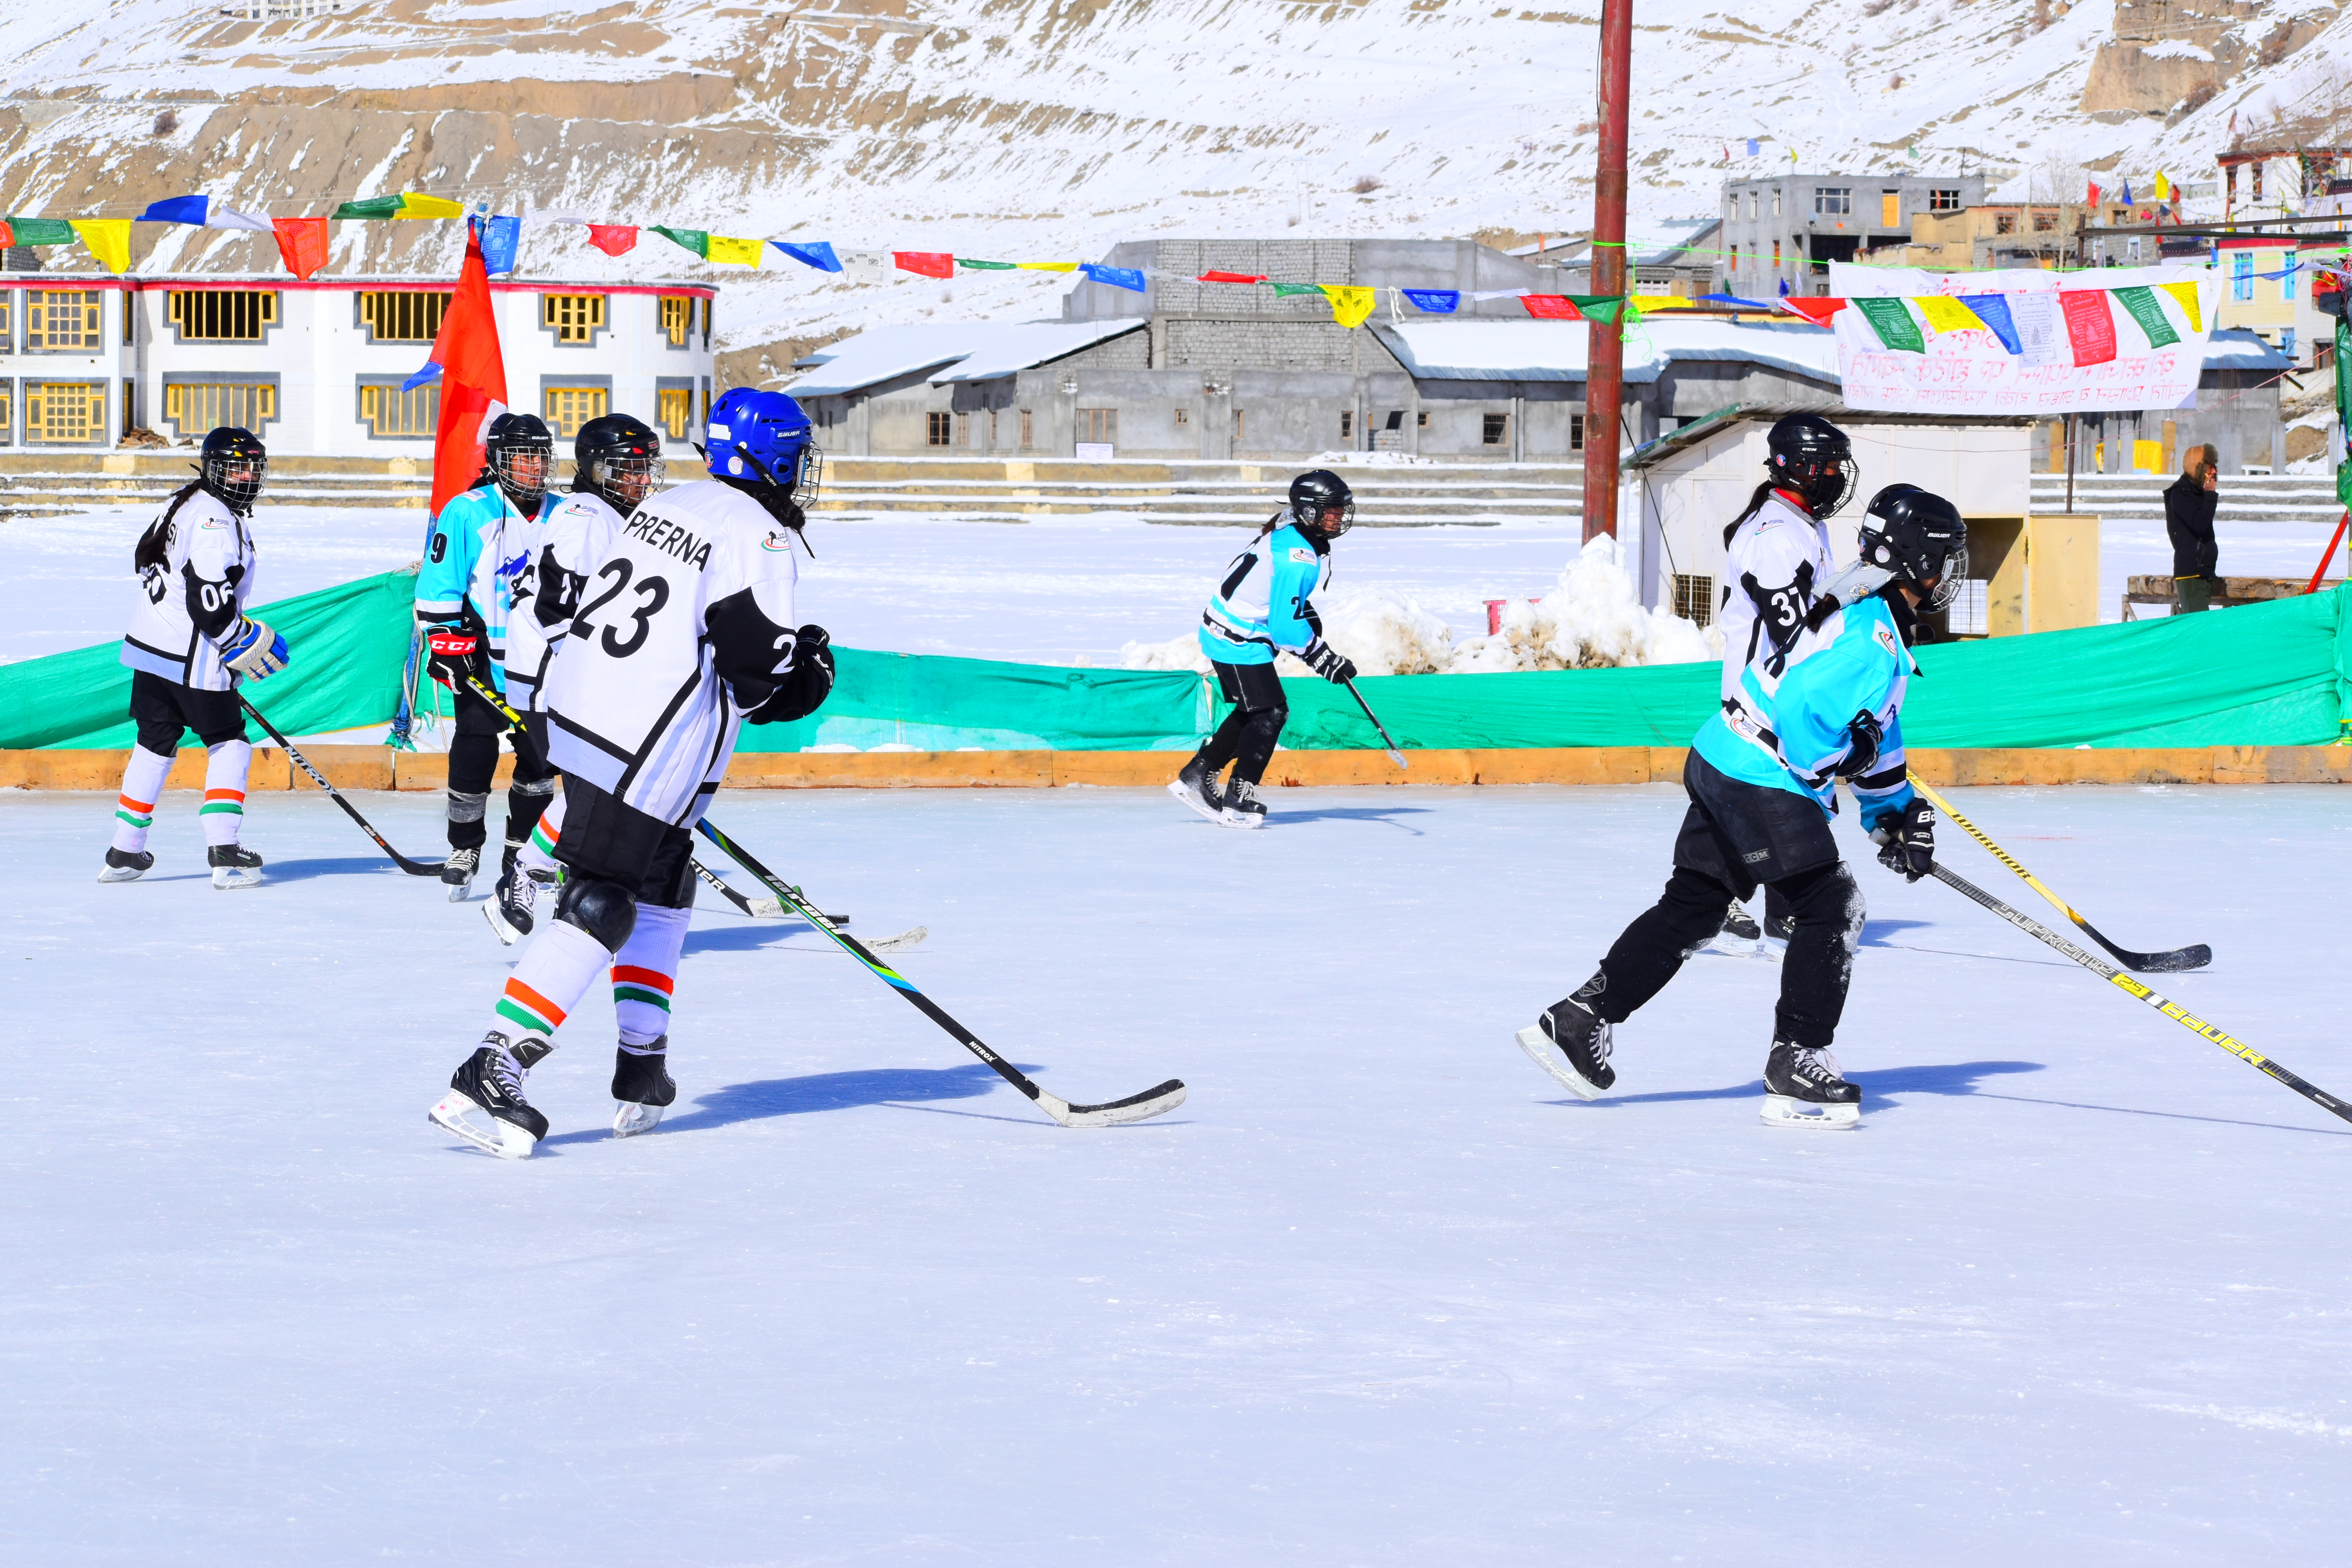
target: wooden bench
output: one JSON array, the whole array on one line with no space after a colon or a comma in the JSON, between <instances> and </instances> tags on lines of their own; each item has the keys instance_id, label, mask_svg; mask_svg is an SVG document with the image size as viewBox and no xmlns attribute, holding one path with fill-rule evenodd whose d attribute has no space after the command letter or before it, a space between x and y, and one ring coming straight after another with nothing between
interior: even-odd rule
<instances>
[{"instance_id":1,"label":"wooden bench","mask_svg":"<svg viewBox=\"0 0 2352 1568\"><path fill-rule=\"evenodd\" d=\"M2300 595L2309 588L2309 579L2298 578L2224 576L2221 581L2221 590L2212 596L2210 608L2217 609ZM2175 577L2168 575L2137 574L2128 576L2120 611L2123 622L2135 621L2134 605L2163 605L2179 614ZM2323 590L2338 586L2343 579L2324 580L2320 585Z\"/></svg>"}]
</instances>

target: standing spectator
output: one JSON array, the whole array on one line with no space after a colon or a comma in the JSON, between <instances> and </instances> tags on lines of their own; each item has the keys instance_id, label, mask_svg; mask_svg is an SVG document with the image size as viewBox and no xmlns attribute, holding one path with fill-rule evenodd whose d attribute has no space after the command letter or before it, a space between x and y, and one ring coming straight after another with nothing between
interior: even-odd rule
<instances>
[{"instance_id":1,"label":"standing spectator","mask_svg":"<svg viewBox=\"0 0 2352 1568\"><path fill-rule=\"evenodd\" d=\"M2168 532L2174 550L2174 571L2179 614L2210 610L2211 597L2220 584L2213 521L2217 502L2218 447L2206 443L2188 447L2182 476L2165 490L2165 504Z\"/></svg>"}]
</instances>

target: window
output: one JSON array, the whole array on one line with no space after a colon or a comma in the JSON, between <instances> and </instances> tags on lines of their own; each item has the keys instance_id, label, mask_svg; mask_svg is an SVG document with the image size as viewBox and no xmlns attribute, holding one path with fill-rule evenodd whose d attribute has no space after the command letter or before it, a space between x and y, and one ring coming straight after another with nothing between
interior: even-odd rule
<instances>
[{"instance_id":1,"label":"window","mask_svg":"<svg viewBox=\"0 0 2352 1568\"><path fill-rule=\"evenodd\" d=\"M2048 233L2056 231L2058 225L2058 215L2053 212L2044 212L2037 211L2032 214L2032 229L2037 233Z\"/></svg>"},{"instance_id":2,"label":"window","mask_svg":"<svg viewBox=\"0 0 2352 1568\"><path fill-rule=\"evenodd\" d=\"M1782 193L1778 187L1772 192L1771 211L1771 216L1777 217L1782 215Z\"/></svg>"},{"instance_id":3,"label":"window","mask_svg":"<svg viewBox=\"0 0 2352 1568\"><path fill-rule=\"evenodd\" d=\"M1076 440L1080 443L1099 444L1114 444L1117 438L1117 410L1103 408L1076 409Z\"/></svg>"},{"instance_id":4,"label":"window","mask_svg":"<svg viewBox=\"0 0 2352 1568\"><path fill-rule=\"evenodd\" d=\"M2299 270L2297 252L2291 250L2284 253L2280 281L2282 300L2292 301L2296 296L2296 281ZM2138 239L2136 236L2133 240L2133 254L2137 258Z\"/></svg>"},{"instance_id":5,"label":"window","mask_svg":"<svg viewBox=\"0 0 2352 1568\"><path fill-rule=\"evenodd\" d=\"M1739 249L1738 245L1734 244L1729 247L1728 256L1728 268L1736 273L1739 267Z\"/></svg>"},{"instance_id":6,"label":"window","mask_svg":"<svg viewBox=\"0 0 2352 1568\"><path fill-rule=\"evenodd\" d=\"M436 432L442 387L436 382L406 392L396 383L363 384L359 387L359 419L373 438L432 438Z\"/></svg>"},{"instance_id":7,"label":"window","mask_svg":"<svg viewBox=\"0 0 2352 1568\"><path fill-rule=\"evenodd\" d=\"M671 347L685 348L691 325L693 299L688 296L660 296L658 302L658 318L659 329Z\"/></svg>"},{"instance_id":8,"label":"window","mask_svg":"<svg viewBox=\"0 0 2352 1568\"><path fill-rule=\"evenodd\" d=\"M1986 593L1987 584L1981 580L1962 580L1957 596L1949 605L1947 623L1949 632L1956 637L1983 637L1987 635Z\"/></svg>"},{"instance_id":9,"label":"window","mask_svg":"<svg viewBox=\"0 0 2352 1568\"><path fill-rule=\"evenodd\" d=\"M705 297L701 301L701 331L704 348L709 347L713 321L714 299Z\"/></svg>"},{"instance_id":10,"label":"window","mask_svg":"<svg viewBox=\"0 0 2352 1568\"><path fill-rule=\"evenodd\" d=\"M1486 414L1482 420L1482 444L1487 446L1500 446L1507 444L1509 416L1501 414Z\"/></svg>"},{"instance_id":11,"label":"window","mask_svg":"<svg viewBox=\"0 0 2352 1568\"><path fill-rule=\"evenodd\" d=\"M1851 187L1815 187L1813 209L1816 216L1838 216L1850 215L1853 210L1853 195Z\"/></svg>"},{"instance_id":12,"label":"window","mask_svg":"<svg viewBox=\"0 0 2352 1568\"><path fill-rule=\"evenodd\" d=\"M2012 213L1996 214L1995 222L1995 234L2000 235L2013 235L2016 231L2016 215Z\"/></svg>"},{"instance_id":13,"label":"window","mask_svg":"<svg viewBox=\"0 0 2352 1568\"><path fill-rule=\"evenodd\" d=\"M89 352L100 349L100 295L98 290L26 289L26 353Z\"/></svg>"},{"instance_id":14,"label":"window","mask_svg":"<svg viewBox=\"0 0 2352 1568\"><path fill-rule=\"evenodd\" d=\"M993 451L998 445L999 436L999 410L992 408L987 411L987 448Z\"/></svg>"},{"instance_id":15,"label":"window","mask_svg":"<svg viewBox=\"0 0 2352 1568\"><path fill-rule=\"evenodd\" d=\"M1676 574L1673 578L1673 612L1676 616L1689 620L1703 627L1710 624L1714 611L1715 580L1709 576Z\"/></svg>"},{"instance_id":16,"label":"window","mask_svg":"<svg viewBox=\"0 0 2352 1568\"><path fill-rule=\"evenodd\" d=\"M971 436L972 416L969 414L958 414L953 417L954 430L954 445L961 448L969 448L971 445Z\"/></svg>"},{"instance_id":17,"label":"window","mask_svg":"<svg viewBox=\"0 0 2352 1568\"><path fill-rule=\"evenodd\" d=\"M1417 428L1424 429L1428 427L1429 422L1429 414L1424 410L1417 413L1416 421Z\"/></svg>"},{"instance_id":18,"label":"window","mask_svg":"<svg viewBox=\"0 0 2352 1568\"><path fill-rule=\"evenodd\" d=\"M166 380L163 386L164 418L180 437L201 434L224 426L257 431L276 416L276 385L272 383L179 382Z\"/></svg>"},{"instance_id":19,"label":"window","mask_svg":"<svg viewBox=\"0 0 2352 1568\"><path fill-rule=\"evenodd\" d=\"M1018 411L1019 444L1022 449L1034 449L1032 409L1023 408Z\"/></svg>"},{"instance_id":20,"label":"window","mask_svg":"<svg viewBox=\"0 0 2352 1568\"><path fill-rule=\"evenodd\" d=\"M566 441L576 437L582 426L609 412L610 393L605 387L571 387L551 386L542 388L543 416L553 435Z\"/></svg>"},{"instance_id":21,"label":"window","mask_svg":"<svg viewBox=\"0 0 2352 1568\"><path fill-rule=\"evenodd\" d=\"M1961 209L1961 191L1956 188L1941 188L1929 190L1927 210L1933 213L1956 212Z\"/></svg>"},{"instance_id":22,"label":"window","mask_svg":"<svg viewBox=\"0 0 2352 1568\"><path fill-rule=\"evenodd\" d=\"M452 296L448 291L414 290L362 291L358 296L359 321L368 329L371 342L430 342L435 339Z\"/></svg>"},{"instance_id":23,"label":"window","mask_svg":"<svg viewBox=\"0 0 2352 1568\"><path fill-rule=\"evenodd\" d=\"M278 321L278 293L274 290L205 290L174 289L168 292L168 317L178 331L179 341L260 342L266 338L265 329Z\"/></svg>"},{"instance_id":24,"label":"window","mask_svg":"<svg viewBox=\"0 0 2352 1568\"><path fill-rule=\"evenodd\" d=\"M933 447L946 447L951 443L952 415L945 413L933 412L927 415L928 426L927 446Z\"/></svg>"},{"instance_id":25,"label":"window","mask_svg":"<svg viewBox=\"0 0 2352 1568\"><path fill-rule=\"evenodd\" d=\"M1782 249L1782 240L1776 238L1772 243L1772 267L1777 271L1783 266Z\"/></svg>"},{"instance_id":26,"label":"window","mask_svg":"<svg viewBox=\"0 0 2352 1568\"><path fill-rule=\"evenodd\" d=\"M689 387L657 389L656 405L656 422L671 440L685 440L688 437L692 416L692 393Z\"/></svg>"},{"instance_id":27,"label":"window","mask_svg":"<svg viewBox=\"0 0 2352 1568\"><path fill-rule=\"evenodd\" d=\"M13 339L13 302L16 295L14 289L0 289L0 352L6 352Z\"/></svg>"},{"instance_id":28,"label":"window","mask_svg":"<svg viewBox=\"0 0 2352 1568\"><path fill-rule=\"evenodd\" d=\"M1901 216L1900 212L1901 199L1899 191L1889 190L1882 192L1881 226L1885 228L1895 228L1901 226Z\"/></svg>"},{"instance_id":29,"label":"window","mask_svg":"<svg viewBox=\"0 0 2352 1568\"><path fill-rule=\"evenodd\" d=\"M1245 410L1234 409L1234 416L1233 440L1238 446L1244 441L1245 427Z\"/></svg>"},{"instance_id":30,"label":"window","mask_svg":"<svg viewBox=\"0 0 2352 1568\"><path fill-rule=\"evenodd\" d=\"M2281 353L2292 360L2295 353L2296 336L2295 330L2292 328L2281 329L2279 346Z\"/></svg>"},{"instance_id":31,"label":"window","mask_svg":"<svg viewBox=\"0 0 2352 1568\"><path fill-rule=\"evenodd\" d=\"M1585 415L1570 415L1570 449L1575 451L1584 450L1585 430Z\"/></svg>"},{"instance_id":32,"label":"window","mask_svg":"<svg viewBox=\"0 0 2352 1568\"><path fill-rule=\"evenodd\" d=\"M2258 161L2252 164L2251 200L2259 204L2263 198L2263 175L2264 164Z\"/></svg>"},{"instance_id":33,"label":"window","mask_svg":"<svg viewBox=\"0 0 2352 1568\"><path fill-rule=\"evenodd\" d=\"M558 344L593 344L596 332L604 326L604 296L598 294L548 294L542 296L542 326L551 329Z\"/></svg>"},{"instance_id":34,"label":"window","mask_svg":"<svg viewBox=\"0 0 2352 1568\"><path fill-rule=\"evenodd\" d=\"M2239 301L2252 300L2253 294L2253 258L2251 252L2241 250L2232 257L2231 276L2232 299Z\"/></svg>"},{"instance_id":35,"label":"window","mask_svg":"<svg viewBox=\"0 0 2352 1568\"><path fill-rule=\"evenodd\" d=\"M1342 440L1351 439L1353 435L1353 410L1343 410L1340 415L1339 434Z\"/></svg>"},{"instance_id":36,"label":"window","mask_svg":"<svg viewBox=\"0 0 2352 1568\"><path fill-rule=\"evenodd\" d=\"M1173 423L1179 426L1189 426L1190 412L1189 408L1180 407L1173 412Z\"/></svg>"},{"instance_id":37,"label":"window","mask_svg":"<svg viewBox=\"0 0 2352 1568\"><path fill-rule=\"evenodd\" d=\"M1758 193L1752 191L1748 194L1748 216L1750 220L1756 219L1759 216L1759 197Z\"/></svg>"},{"instance_id":38,"label":"window","mask_svg":"<svg viewBox=\"0 0 2352 1568\"><path fill-rule=\"evenodd\" d=\"M100 444L105 439L106 388L103 383L27 383L25 437L26 444Z\"/></svg>"}]
</instances>

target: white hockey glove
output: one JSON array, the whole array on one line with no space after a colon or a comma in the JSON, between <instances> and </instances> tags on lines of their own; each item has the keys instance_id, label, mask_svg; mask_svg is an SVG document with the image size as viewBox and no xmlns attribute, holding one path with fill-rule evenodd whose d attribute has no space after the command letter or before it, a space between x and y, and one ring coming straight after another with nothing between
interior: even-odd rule
<instances>
[{"instance_id":1,"label":"white hockey glove","mask_svg":"<svg viewBox=\"0 0 2352 1568\"><path fill-rule=\"evenodd\" d=\"M259 679L284 669L290 662L290 651L285 638L265 624L247 619L222 647L223 663L230 669Z\"/></svg>"}]
</instances>

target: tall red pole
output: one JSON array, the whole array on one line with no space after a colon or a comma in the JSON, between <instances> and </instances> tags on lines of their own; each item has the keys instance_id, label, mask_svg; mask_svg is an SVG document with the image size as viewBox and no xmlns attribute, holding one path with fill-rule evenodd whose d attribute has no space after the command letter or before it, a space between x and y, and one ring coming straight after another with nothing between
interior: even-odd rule
<instances>
[{"instance_id":1,"label":"tall red pole","mask_svg":"<svg viewBox=\"0 0 2352 1568\"><path fill-rule=\"evenodd\" d=\"M1626 236L1632 0L1602 0L1598 98L1600 132L1590 289L1594 294L1627 296ZM1583 537L1588 542L1599 534L1615 535L1622 379L1622 310L1615 321L1591 322L1584 453Z\"/></svg>"}]
</instances>

